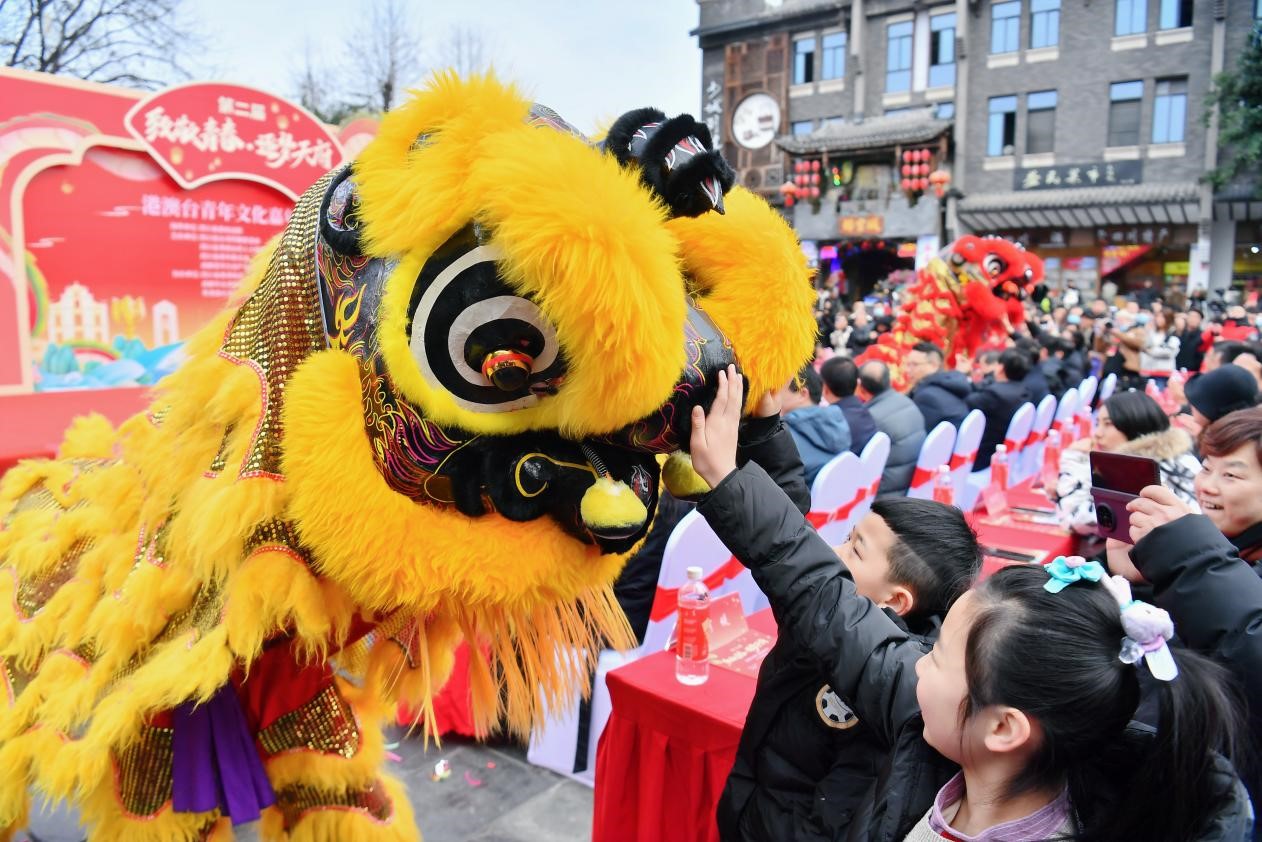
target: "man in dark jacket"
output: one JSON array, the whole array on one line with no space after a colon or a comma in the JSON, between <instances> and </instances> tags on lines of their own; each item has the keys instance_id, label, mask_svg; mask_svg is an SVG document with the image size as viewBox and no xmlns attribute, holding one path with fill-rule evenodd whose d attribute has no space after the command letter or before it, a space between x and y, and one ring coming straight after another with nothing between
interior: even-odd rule
<instances>
[{"instance_id":1,"label":"man in dark jacket","mask_svg":"<svg viewBox=\"0 0 1262 842\"><path fill-rule=\"evenodd\" d=\"M858 383L858 368L853 359L846 357L834 357L824 362L820 370L823 400L842 413L847 421L851 437L850 451L859 455L876 431L876 424L867 408L855 394Z\"/></svg>"},{"instance_id":2,"label":"man in dark jacket","mask_svg":"<svg viewBox=\"0 0 1262 842\"><path fill-rule=\"evenodd\" d=\"M1135 544L1129 555L1135 569L1113 570L1135 581L1135 572L1152 586L1155 605L1169 612L1180 639L1187 646L1222 663L1240 682L1248 709L1247 740L1256 763L1243 776L1255 805L1262 799L1262 769L1256 761L1262 754L1262 567L1241 560L1233 543L1204 515L1190 514L1187 506L1163 486L1153 486L1130 504L1130 535ZM1262 839L1262 826L1255 827L1254 840Z\"/></svg>"},{"instance_id":3,"label":"man in dark jacket","mask_svg":"<svg viewBox=\"0 0 1262 842\"><path fill-rule=\"evenodd\" d=\"M904 495L909 487L917 460L926 435L923 415L912 400L892 388L889 369L882 361L869 361L859 368L860 384L870 396L866 404L879 431L886 433L891 441L890 451L881 479L877 496Z\"/></svg>"},{"instance_id":4,"label":"man in dark jacket","mask_svg":"<svg viewBox=\"0 0 1262 842\"><path fill-rule=\"evenodd\" d=\"M1029 395L1029 400L1037 406L1051 391L1050 385L1040 365L1041 348L1037 342L1030 338L1022 337L1017 342L1015 348L1027 356L1028 371L1021 382L1026 388Z\"/></svg>"},{"instance_id":5,"label":"man in dark jacket","mask_svg":"<svg viewBox=\"0 0 1262 842\"><path fill-rule=\"evenodd\" d=\"M781 391L780 396L783 407L782 416L795 443L803 464L805 483L809 487L825 464L851 447L851 434L845 417L828 406L821 406L822 384L818 374L809 363L799 374L797 378Z\"/></svg>"},{"instance_id":6,"label":"man in dark jacket","mask_svg":"<svg viewBox=\"0 0 1262 842\"><path fill-rule=\"evenodd\" d=\"M1190 309L1186 316L1186 329L1178 336L1180 344L1175 361L1176 368L1190 372L1200 371L1205 353L1202 349L1204 331L1202 324L1202 316L1200 311L1196 309Z\"/></svg>"},{"instance_id":7,"label":"man in dark jacket","mask_svg":"<svg viewBox=\"0 0 1262 842\"><path fill-rule=\"evenodd\" d=\"M975 468L979 470L989 467L992 455L997 445L1004 443L1008 426L1014 414L1022 404L1030 401L1029 393L1022 383L1030 368L1027 354L1011 347L1000 355L1000 368L995 374L994 382L977 389L967 399L968 407L982 410L986 420L984 432L979 447Z\"/></svg>"},{"instance_id":8,"label":"man in dark jacket","mask_svg":"<svg viewBox=\"0 0 1262 842\"><path fill-rule=\"evenodd\" d=\"M948 421L958 427L969 411L965 399L972 391L971 384L962 372L943 370L944 357L941 349L931 343L922 342L915 345L904 359L903 368L910 389L908 395L920 410L923 416L926 433L932 431L941 421Z\"/></svg>"}]
</instances>

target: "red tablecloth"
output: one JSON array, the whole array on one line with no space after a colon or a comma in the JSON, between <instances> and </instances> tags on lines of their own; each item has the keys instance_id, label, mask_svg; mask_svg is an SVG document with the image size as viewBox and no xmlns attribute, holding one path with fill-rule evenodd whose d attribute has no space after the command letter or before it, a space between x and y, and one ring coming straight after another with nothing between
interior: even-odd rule
<instances>
[{"instance_id":1,"label":"red tablecloth","mask_svg":"<svg viewBox=\"0 0 1262 842\"><path fill-rule=\"evenodd\" d=\"M659 652L610 672L606 678L613 710L598 745L592 842L629 842L636 840L696 842L718 842L714 816L719 796L733 764L739 739L756 685L754 678L712 666L708 683L691 687L676 682L674 653ZM749 617L750 627L775 635L775 623L769 608Z\"/></svg>"},{"instance_id":2,"label":"red tablecloth","mask_svg":"<svg viewBox=\"0 0 1262 842\"><path fill-rule=\"evenodd\" d=\"M978 533L979 540L983 545L1027 553L1046 552L1045 562L1059 555L1072 555L1075 549L1075 537L1057 526L1014 519L1010 512L991 519L982 506L969 518ZM1042 490L1032 488L1033 480L1029 480L1008 490L1007 497L1010 505L1044 509L1054 508ZM981 576L987 576L1000 568L1016 562L998 557L985 556Z\"/></svg>"}]
</instances>

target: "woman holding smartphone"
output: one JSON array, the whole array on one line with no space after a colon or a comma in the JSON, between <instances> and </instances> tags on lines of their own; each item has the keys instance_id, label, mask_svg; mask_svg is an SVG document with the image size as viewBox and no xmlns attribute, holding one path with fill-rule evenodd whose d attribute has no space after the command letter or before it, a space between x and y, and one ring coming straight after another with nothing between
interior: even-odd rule
<instances>
[{"instance_id":1,"label":"woman holding smartphone","mask_svg":"<svg viewBox=\"0 0 1262 842\"><path fill-rule=\"evenodd\" d=\"M1058 482L1052 495L1062 526L1084 535L1094 534L1098 524L1091 492L1091 473L1088 453L1093 450L1152 458L1159 465L1162 484L1173 492L1175 496L1198 511L1193 482L1202 466L1192 451L1192 438L1180 428L1172 427L1168 417L1156 402L1144 392L1129 391L1113 394L1100 409L1092 438L1079 440L1067 448L1062 455Z\"/></svg>"}]
</instances>

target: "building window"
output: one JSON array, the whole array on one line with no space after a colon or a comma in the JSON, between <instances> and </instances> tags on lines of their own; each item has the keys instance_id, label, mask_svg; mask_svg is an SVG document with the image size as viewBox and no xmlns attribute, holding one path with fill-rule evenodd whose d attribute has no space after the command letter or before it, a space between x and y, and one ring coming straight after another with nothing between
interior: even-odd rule
<instances>
[{"instance_id":1,"label":"building window","mask_svg":"<svg viewBox=\"0 0 1262 842\"><path fill-rule=\"evenodd\" d=\"M1060 0L1031 0L1031 20L1030 45L1031 49L1058 46Z\"/></svg>"},{"instance_id":2,"label":"building window","mask_svg":"<svg viewBox=\"0 0 1262 842\"><path fill-rule=\"evenodd\" d=\"M1176 143L1184 141L1186 118L1187 86L1186 78L1157 80L1154 103L1152 143Z\"/></svg>"},{"instance_id":3,"label":"building window","mask_svg":"<svg viewBox=\"0 0 1262 842\"><path fill-rule=\"evenodd\" d=\"M814 128L814 124L812 120L805 120L801 121L795 121L791 123L791 132L793 136L798 136L810 134Z\"/></svg>"},{"instance_id":4,"label":"building window","mask_svg":"<svg viewBox=\"0 0 1262 842\"><path fill-rule=\"evenodd\" d=\"M1130 81L1111 84L1110 89L1110 104L1107 146L1113 147L1138 145L1139 140L1141 108L1143 93L1143 81Z\"/></svg>"},{"instance_id":5,"label":"building window","mask_svg":"<svg viewBox=\"0 0 1262 842\"><path fill-rule=\"evenodd\" d=\"M934 116L938 119L953 119L955 115L955 103L950 101L939 103L936 107Z\"/></svg>"},{"instance_id":6,"label":"building window","mask_svg":"<svg viewBox=\"0 0 1262 842\"><path fill-rule=\"evenodd\" d=\"M815 35L803 37L794 40L794 56L793 85L804 84L814 81L815 77L814 69Z\"/></svg>"},{"instance_id":7,"label":"building window","mask_svg":"<svg viewBox=\"0 0 1262 842\"><path fill-rule=\"evenodd\" d=\"M920 110L918 109L913 109L909 107L898 107L884 110L884 115L885 117L908 114L915 110Z\"/></svg>"},{"instance_id":8,"label":"building window","mask_svg":"<svg viewBox=\"0 0 1262 842\"><path fill-rule=\"evenodd\" d=\"M911 82L913 24L910 20L888 25L887 30L887 62L886 93L909 91Z\"/></svg>"},{"instance_id":9,"label":"building window","mask_svg":"<svg viewBox=\"0 0 1262 842\"><path fill-rule=\"evenodd\" d=\"M1025 154L1052 153L1055 145L1055 113L1057 98L1057 91L1030 92L1027 99L1027 138Z\"/></svg>"},{"instance_id":10,"label":"building window","mask_svg":"<svg viewBox=\"0 0 1262 842\"><path fill-rule=\"evenodd\" d=\"M845 74L845 51L848 37L844 31L824 34L822 45L822 70L820 78L826 80L843 78Z\"/></svg>"},{"instance_id":11,"label":"building window","mask_svg":"<svg viewBox=\"0 0 1262 842\"><path fill-rule=\"evenodd\" d=\"M931 38L930 47L929 87L954 86L956 77L955 51L956 17L955 13L932 15L930 21Z\"/></svg>"},{"instance_id":12,"label":"building window","mask_svg":"<svg viewBox=\"0 0 1262 842\"><path fill-rule=\"evenodd\" d=\"M822 126L837 126L844 125L845 121L845 116L833 116L831 117L827 117L822 120Z\"/></svg>"},{"instance_id":13,"label":"building window","mask_svg":"<svg viewBox=\"0 0 1262 842\"><path fill-rule=\"evenodd\" d=\"M1193 0L1160 0L1159 29L1163 30L1188 27L1192 26Z\"/></svg>"},{"instance_id":14,"label":"building window","mask_svg":"<svg viewBox=\"0 0 1262 842\"><path fill-rule=\"evenodd\" d=\"M1021 4L1018 0L1011 2L996 3L992 5L991 54L1014 52L1019 49L1019 35Z\"/></svg>"},{"instance_id":15,"label":"building window","mask_svg":"<svg viewBox=\"0 0 1262 842\"><path fill-rule=\"evenodd\" d=\"M1114 36L1120 36L1145 33L1147 29L1146 15L1148 0L1116 0L1115 29Z\"/></svg>"},{"instance_id":16,"label":"building window","mask_svg":"<svg viewBox=\"0 0 1262 842\"><path fill-rule=\"evenodd\" d=\"M1014 151L1017 96L1004 96L989 98L989 114L987 152L988 156L1012 155Z\"/></svg>"}]
</instances>

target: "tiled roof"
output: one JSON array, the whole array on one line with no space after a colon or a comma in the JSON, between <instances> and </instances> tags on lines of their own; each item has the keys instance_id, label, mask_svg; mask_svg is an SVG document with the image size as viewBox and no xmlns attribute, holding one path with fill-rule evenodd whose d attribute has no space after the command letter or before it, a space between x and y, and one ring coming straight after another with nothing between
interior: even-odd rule
<instances>
[{"instance_id":1,"label":"tiled roof","mask_svg":"<svg viewBox=\"0 0 1262 842\"><path fill-rule=\"evenodd\" d=\"M960 201L959 209L961 213L1011 210L1052 209L1094 206L1176 203L1198 201L1200 187L1194 182L1159 182L1143 184L976 194L970 195Z\"/></svg>"},{"instance_id":2,"label":"tiled roof","mask_svg":"<svg viewBox=\"0 0 1262 842\"><path fill-rule=\"evenodd\" d=\"M792 154L847 152L888 147L898 144L923 143L937 138L952 128L952 120L935 118L932 107L904 113L869 118L860 123L829 123L809 134L780 136L776 141L780 148Z\"/></svg>"}]
</instances>

